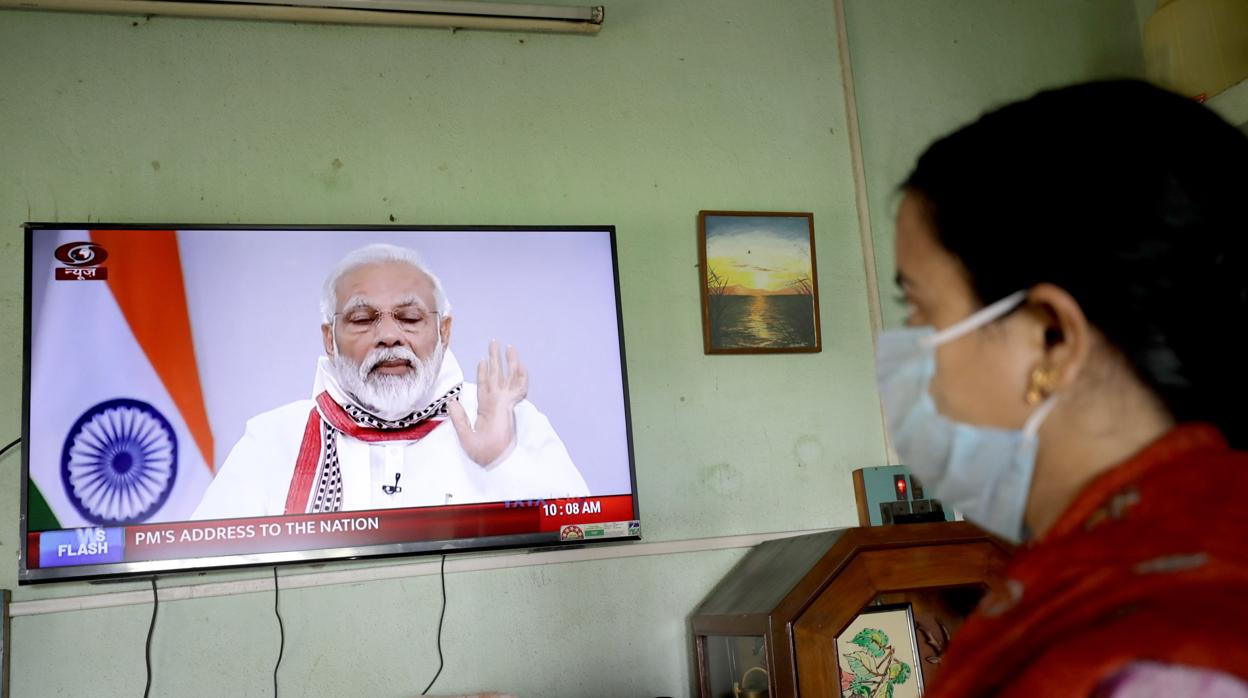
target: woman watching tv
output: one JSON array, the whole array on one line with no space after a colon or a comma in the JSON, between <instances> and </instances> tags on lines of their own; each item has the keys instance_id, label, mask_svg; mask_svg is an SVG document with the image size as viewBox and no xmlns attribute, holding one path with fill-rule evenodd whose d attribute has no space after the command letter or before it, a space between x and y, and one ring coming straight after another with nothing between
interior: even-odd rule
<instances>
[{"instance_id":1,"label":"woman watching tv","mask_svg":"<svg viewBox=\"0 0 1248 698\"><path fill-rule=\"evenodd\" d=\"M1116 80L1051 90L994 111L930 145L903 185L896 234L897 279L907 311L906 327L881 334L877 370L891 438L903 462L936 496L991 532L1021 544L1001 587L988 594L956 636L933 684L934 696L1024 695L1115 696L1190 695L1248 696L1248 544L1248 389L1248 138L1202 105L1141 82Z\"/></svg>"}]
</instances>

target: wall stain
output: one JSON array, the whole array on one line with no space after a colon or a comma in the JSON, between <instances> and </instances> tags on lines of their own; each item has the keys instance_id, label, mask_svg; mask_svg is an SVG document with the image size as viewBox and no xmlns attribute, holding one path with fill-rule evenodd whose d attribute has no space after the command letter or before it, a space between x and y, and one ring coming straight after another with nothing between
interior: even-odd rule
<instances>
[{"instance_id":1,"label":"wall stain","mask_svg":"<svg viewBox=\"0 0 1248 698\"><path fill-rule=\"evenodd\" d=\"M720 463L701 467L698 472L698 478L700 482L713 492L722 496L734 495L740 492L742 488L742 479L741 474L733 465L726 463Z\"/></svg>"},{"instance_id":2,"label":"wall stain","mask_svg":"<svg viewBox=\"0 0 1248 698\"><path fill-rule=\"evenodd\" d=\"M153 160L150 164L154 172L159 172L161 168L161 163L157 160Z\"/></svg>"},{"instance_id":3,"label":"wall stain","mask_svg":"<svg viewBox=\"0 0 1248 698\"><path fill-rule=\"evenodd\" d=\"M334 158L330 163L330 167L328 171L317 176L326 190L341 190L350 188L350 179L343 172L345 165L342 160L338 158Z\"/></svg>"},{"instance_id":4,"label":"wall stain","mask_svg":"<svg viewBox=\"0 0 1248 698\"><path fill-rule=\"evenodd\" d=\"M796 440L793 453L799 468L818 465L824 454L823 446L820 440L815 435L803 435Z\"/></svg>"}]
</instances>

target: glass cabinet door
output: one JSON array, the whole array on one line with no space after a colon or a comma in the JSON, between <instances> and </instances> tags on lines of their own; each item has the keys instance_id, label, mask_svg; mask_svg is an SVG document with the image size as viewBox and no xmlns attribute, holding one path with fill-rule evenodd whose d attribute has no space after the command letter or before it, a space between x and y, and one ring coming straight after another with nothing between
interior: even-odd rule
<instances>
[{"instance_id":1,"label":"glass cabinet door","mask_svg":"<svg viewBox=\"0 0 1248 698\"><path fill-rule=\"evenodd\" d=\"M704 669L711 698L763 698L767 696L769 682L765 644L763 636L739 636L709 635L704 638L706 665Z\"/></svg>"}]
</instances>

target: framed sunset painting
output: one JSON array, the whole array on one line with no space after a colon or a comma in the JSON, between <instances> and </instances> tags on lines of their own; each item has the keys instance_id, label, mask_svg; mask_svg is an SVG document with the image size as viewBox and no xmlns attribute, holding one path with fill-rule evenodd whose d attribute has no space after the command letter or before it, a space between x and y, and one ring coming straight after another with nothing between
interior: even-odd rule
<instances>
[{"instance_id":1,"label":"framed sunset painting","mask_svg":"<svg viewBox=\"0 0 1248 698\"><path fill-rule=\"evenodd\" d=\"M713 354L820 352L821 348L817 279L812 213L701 211L699 215L699 261L705 353Z\"/></svg>"}]
</instances>

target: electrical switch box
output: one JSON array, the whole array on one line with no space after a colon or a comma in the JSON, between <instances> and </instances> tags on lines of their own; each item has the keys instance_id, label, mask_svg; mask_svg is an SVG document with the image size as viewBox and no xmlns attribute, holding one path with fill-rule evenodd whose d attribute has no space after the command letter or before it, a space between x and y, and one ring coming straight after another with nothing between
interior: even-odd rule
<instances>
[{"instance_id":1,"label":"electrical switch box","mask_svg":"<svg viewBox=\"0 0 1248 698\"><path fill-rule=\"evenodd\" d=\"M939 501L927 498L923 483L912 475L902 466L864 467L853 472L853 477L860 525L865 526L952 520L957 518L952 511L947 511Z\"/></svg>"}]
</instances>

